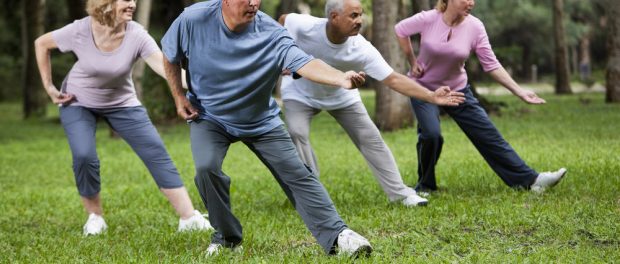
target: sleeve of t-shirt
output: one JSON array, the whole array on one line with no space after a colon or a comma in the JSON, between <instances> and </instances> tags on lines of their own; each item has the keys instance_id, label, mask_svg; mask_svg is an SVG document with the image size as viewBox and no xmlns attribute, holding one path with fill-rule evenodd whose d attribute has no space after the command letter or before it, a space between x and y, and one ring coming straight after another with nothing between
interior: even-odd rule
<instances>
[{"instance_id":1,"label":"sleeve of t-shirt","mask_svg":"<svg viewBox=\"0 0 620 264\"><path fill-rule=\"evenodd\" d=\"M294 38L297 36L297 32L299 28L299 26L303 23L302 19L302 15L294 13L291 13L287 15L283 26L286 28L290 35Z\"/></svg>"},{"instance_id":2,"label":"sleeve of t-shirt","mask_svg":"<svg viewBox=\"0 0 620 264\"><path fill-rule=\"evenodd\" d=\"M316 23L322 19L312 16L303 14L291 13L286 16L284 26L288 31L291 36L295 39L297 39L297 36L300 31L306 30L311 27Z\"/></svg>"},{"instance_id":3,"label":"sleeve of t-shirt","mask_svg":"<svg viewBox=\"0 0 620 264\"><path fill-rule=\"evenodd\" d=\"M160 50L156 42L153 38L146 30L142 29L140 29L140 40L141 38L139 49L139 54L141 58L145 59L156 52Z\"/></svg>"},{"instance_id":4,"label":"sleeve of t-shirt","mask_svg":"<svg viewBox=\"0 0 620 264\"><path fill-rule=\"evenodd\" d=\"M77 31L77 21L74 22L63 27L59 29L52 31L52 37L59 49L63 53L72 51L74 47L74 40L76 39Z\"/></svg>"},{"instance_id":5,"label":"sleeve of t-shirt","mask_svg":"<svg viewBox=\"0 0 620 264\"><path fill-rule=\"evenodd\" d=\"M189 37L187 23L186 19L181 15L174 21L165 34L161 41L162 47L162 51L164 55L169 62L174 64L178 63L186 56L188 49L189 41Z\"/></svg>"},{"instance_id":6,"label":"sleeve of t-shirt","mask_svg":"<svg viewBox=\"0 0 620 264\"><path fill-rule=\"evenodd\" d=\"M403 38L411 36L417 34L421 33L426 26L428 20L431 16L431 11L423 11L412 16L401 21L395 25L395 32L398 37Z\"/></svg>"},{"instance_id":7,"label":"sleeve of t-shirt","mask_svg":"<svg viewBox=\"0 0 620 264\"><path fill-rule=\"evenodd\" d=\"M388 76L394 72L393 68L388 64L377 49L369 42L365 40L365 53L366 60L364 64L364 72L376 80L381 81L385 80Z\"/></svg>"},{"instance_id":8,"label":"sleeve of t-shirt","mask_svg":"<svg viewBox=\"0 0 620 264\"><path fill-rule=\"evenodd\" d=\"M284 28L280 33L277 45L277 51L279 55L281 68L283 70L288 69L294 72L298 71L302 67L313 59L313 56L309 55L303 51L296 45L294 41L287 32Z\"/></svg>"},{"instance_id":9,"label":"sleeve of t-shirt","mask_svg":"<svg viewBox=\"0 0 620 264\"><path fill-rule=\"evenodd\" d=\"M480 21L477 25L477 35L476 40L473 47L482 67L485 72L489 72L498 68L502 66L497 59L493 51L484 26Z\"/></svg>"}]
</instances>

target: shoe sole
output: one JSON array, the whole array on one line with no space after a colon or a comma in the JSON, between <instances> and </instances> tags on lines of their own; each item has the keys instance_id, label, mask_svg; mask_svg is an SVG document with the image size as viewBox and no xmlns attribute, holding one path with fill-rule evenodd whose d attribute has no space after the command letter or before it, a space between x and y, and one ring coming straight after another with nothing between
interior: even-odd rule
<instances>
[{"instance_id":1,"label":"shoe sole","mask_svg":"<svg viewBox=\"0 0 620 264\"><path fill-rule=\"evenodd\" d=\"M423 201L425 202L421 202L414 204L410 204L408 205L403 203L404 206L407 207L424 207L428 205L429 203L429 201Z\"/></svg>"},{"instance_id":2,"label":"shoe sole","mask_svg":"<svg viewBox=\"0 0 620 264\"><path fill-rule=\"evenodd\" d=\"M564 177L567 173L568 171L565 169L564 171L555 183L552 184L548 187L553 187L557 185Z\"/></svg>"},{"instance_id":3,"label":"shoe sole","mask_svg":"<svg viewBox=\"0 0 620 264\"><path fill-rule=\"evenodd\" d=\"M372 246L368 245L362 245L364 246L360 246L352 255L352 258L367 257L369 257L373 251Z\"/></svg>"}]
</instances>

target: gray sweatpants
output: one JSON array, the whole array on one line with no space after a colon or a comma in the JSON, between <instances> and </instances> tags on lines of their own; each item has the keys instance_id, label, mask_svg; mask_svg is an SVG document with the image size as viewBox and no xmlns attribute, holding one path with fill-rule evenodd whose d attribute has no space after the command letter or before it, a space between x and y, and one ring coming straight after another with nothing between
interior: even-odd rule
<instances>
[{"instance_id":1,"label":"gray sweatpants","mask_svg":"<svg viewBox=\"0 0 620 264\"><path fill-rule=\"evenodd\" d=\"M337 212L326 190L313 173L302 163L289 135L283 126L279 126L271 131L261 135L241 138L230 135L223 127L210 120L197 120L190 123L191 146L196 169L195 182L205 206L209 213L209 219L216 231L213 235L211 243L220 244L226 247L233 247L242 243L242 226L231 210L230 197L230 189L231 179L222 170L222 164L230 145L235 142L241 141L267 166L298 212L309 230L323 248L326 253L332 253L338 234L347 227Z\"/></svg>"},{"instance_id":2,"label":"gray sweatpants","mask_svg":"<svg viewBox=\"0 0 620 264\"><path fill-rule=\"evenodd\" d=\"M159 187L169 189L182 187L183 183L159 135L150 120L146 111L143 106L105 109L97 109L78 106L62 106L60 110L60 118L71 149L73 160L73 169L77 187L81 196L92 197L100 192L100 164L96 150L95 134L97 117L101 117L130 145L137 155L141 158Z\"/></svg>"},{"instance_id":3,"label":"gray sweatpants","mask_svg":"<svg viewBox=\"0 0 620 264\"><path fill-rule=\"evenodd\" d=\"M345 130L355 145L364 157L373 174L390 200L395 201L403 199L416 193L413 189L405 185L400 174L395 160L390 150L383 140L379 131L370 118L364 106L360 101L349 106L340 109L332 110L327 110ZM298 101L290 100L284 100L285 118L289 132L298 151L303 161L314 170L317 175L319 175L319 170L316 157L309 140L310 124L313 117L321 111Z\"/></svg>"}]
</instances>

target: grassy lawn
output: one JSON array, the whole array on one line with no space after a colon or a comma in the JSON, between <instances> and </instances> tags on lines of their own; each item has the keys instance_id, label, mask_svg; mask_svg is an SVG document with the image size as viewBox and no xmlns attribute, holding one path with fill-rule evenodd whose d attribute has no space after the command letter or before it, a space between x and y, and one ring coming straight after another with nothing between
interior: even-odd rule
<instances>
[{"instance_id":1,"label":"grassy lawn","mask_svg":"<svg viewBox=\"0 0 620 264\"><path fill-rule=\"evenodd\" d=\"M583 262L608 263L620 260L620 106L605 105L601 94L583 94L571 96L545 95L548 105L528 106L511 97L489 97L508 103L501 116L492 117L498 128L523 158L535 169L542 171L567 167L570 173L556 188L541 195L509 189L491 170L452 120L443 117L444 149L437 170L441 192L433 195L427 208L409 208L389 203L364 161L344 132L328 114L322 113L313 122L311 135L322 171L321 178L340 213L350 227L369 238L375 250L371 258L358 260L363 263L465 262L501 263L513 262ZM209 242L210 232L175 233L178 219L139 159L123 141L109 138L107 126L102 123L97 136L98 151L102 166L102 196L108 229L106 234L96 237L82 237L81 228L86 219L75 186L71 169L71 155L55 108L50 108L50 116L42 121L20 121L20 105L0 103L0 262L23 263L161 262L172 263L207 262L204 254ZM221 255L213 259L220 262L281 263L337 263L348 259L325 256L267 170L243 144L234 144L224 163L225 172L233 178L232 191L233 209L244 225L244 249L242 253ZM193 163L189 148L188 127L182 124L174 126L159 126L159 130L189 190L196 207L204 210L193 182ZM396 158L406 183L412 185L416 182L415 129L406 129L383 135ZM364 101L371 113L374 106L373 93L364 93Z\"/></svg>"}]
</instances>

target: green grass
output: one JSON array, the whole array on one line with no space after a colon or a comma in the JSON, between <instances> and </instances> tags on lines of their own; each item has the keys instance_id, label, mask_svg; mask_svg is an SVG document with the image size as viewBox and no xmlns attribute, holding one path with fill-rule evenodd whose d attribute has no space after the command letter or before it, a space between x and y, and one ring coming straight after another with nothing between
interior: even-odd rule
<instances>
[{"instance_id":1,"label":"green grass","mask_svg":"<svg viewBox=\"0 0 620 264\"><path fill-rule=\"evenodd\" d=\"M369 238L375 250L370 258L357 261L365 263L456 262L508 263L521 262L582 262L608 263L620 260L620 106L603 104L601 94L583 94L563 97L547 95L548 105L528 106L511 97L491 97L508 103L502 115L491 117L503 135L530 165L540 171L568 168L570 173L556 188L541 195L509 189L491 170L452 120L443 117L444 150L436 171L442 191L432 196L427 208L406 208L397 204L390 204L371 174L364 161L344 132L328 114L322 113L313 122L311 135L322 171L321 177L341 215L350 227ZM43 120L20 121L20 105L0 103L0 262L23 263L161 262L172 263L207 262L204 252L209 242L210 232L175 234L178 219L138 158L122 140L109 139L106 125L102 124L96 137L102 166L102 197L109 229L105 235L82 238L81 227L86 219L76 190L71 170L71 156L62 128L58 123L56 109L50 108L51 115ZM325 256L305 227L266 168L240 143L231 147L223 168L233 178L232 193L233 209L244 226L244 251L240 254L225 254L214 258L220 262L280 263L341 262L348 259ZM193 180L193 165L190 151L187 126L181 124L158 128L189 190L196 207L202 208ZM396 158L406 183L413 185L416 179L415 130L407 129L383 135ZM374 108L372 93L364 93L364 100L371 113Z\"/></svg>"}]
</instances>

